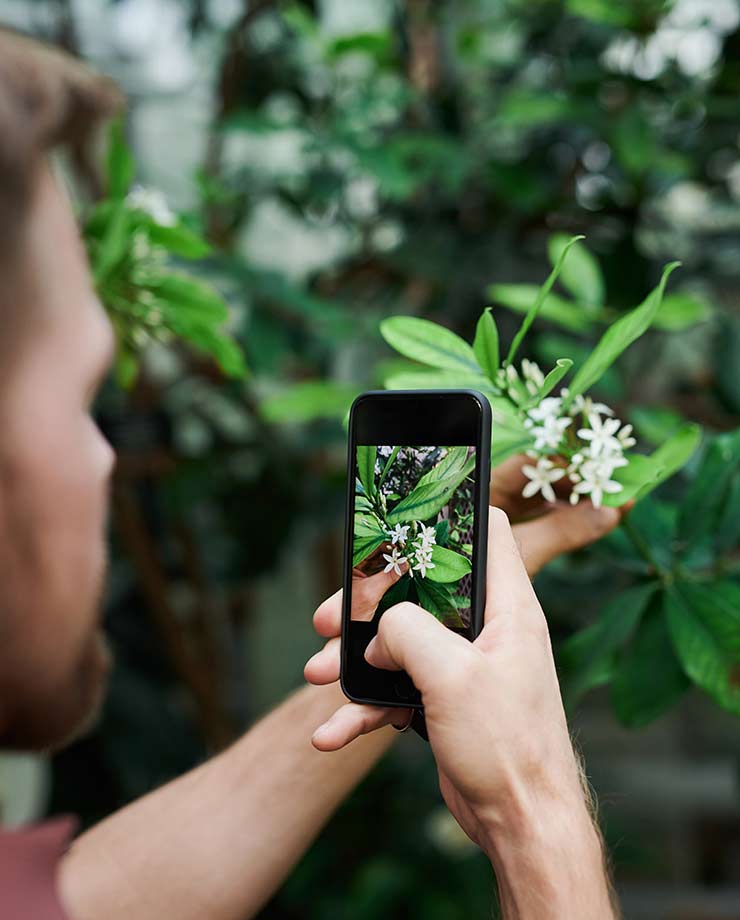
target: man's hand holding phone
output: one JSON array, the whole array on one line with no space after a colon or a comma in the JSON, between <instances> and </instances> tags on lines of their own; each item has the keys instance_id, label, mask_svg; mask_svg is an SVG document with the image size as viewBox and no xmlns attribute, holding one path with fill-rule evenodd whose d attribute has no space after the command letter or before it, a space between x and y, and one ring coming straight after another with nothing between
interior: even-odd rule
<instances>
[{"instance_id":1,"label":"man's hand holding phone","mask_svg":"<svg viewBox=\"0 0 740 920\"><path fill-rule=\"evenodd\" d=\"M438 767L441 791L449 808L468 835L486 851L496 871L504 916L600 920L614 917L600 839L593 822L579 764L570 741L545 620L506 514L492 507L488 535L487 598L483 630L473 643L445 628L425 610L407 602L388 609L380 620L378 635L369 645L365 657L374 667L407 671L422 694L429 739ZM563 507L558 525L573 524L569 536L540 519L522 525L523 555L530 560L530 573L561 551L585 544L617 524L619 513ZM391 722L404 723L409 711L348 703L314 733L313 744L322 751L338 750L359 735ZM336 594L316 610L315 628L330 641L305 667L310 682L327 683L338 679L340 599ZM504 471L504 484L514 472Z\"/></svg>"}]
</instances>

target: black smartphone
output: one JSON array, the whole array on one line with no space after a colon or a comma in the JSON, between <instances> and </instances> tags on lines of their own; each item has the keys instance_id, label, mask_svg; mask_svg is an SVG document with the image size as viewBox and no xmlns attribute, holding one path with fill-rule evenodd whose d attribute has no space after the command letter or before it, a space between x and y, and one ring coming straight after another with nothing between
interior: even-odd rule
<instances>
[{"instance_id":1,"label":"black smartphone","mask_svg":"<svg viewBox=\"0 0 740 920\"><path fill-rule=\"evenodd\" d=\"M406 600L416 603L449 628L473 641L482 628L485 591L490 465L491 408L485 395L471 389L439 390L368 391L357 397L349 411L348 482L346 513L341 668L341 687L350 700L377 705L421 708L421 696L407 674L374 668L364 658L366 647L377 632L379 620L390 606Z\"/></svg>"}]
</instances>

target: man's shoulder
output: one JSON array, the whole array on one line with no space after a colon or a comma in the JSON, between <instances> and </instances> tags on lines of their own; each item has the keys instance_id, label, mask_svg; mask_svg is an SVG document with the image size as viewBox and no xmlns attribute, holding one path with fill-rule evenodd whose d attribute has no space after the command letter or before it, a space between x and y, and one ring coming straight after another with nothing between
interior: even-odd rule
<instances>
[{"instance_id":1,"label":"man's shoulder","mask_svg":"<svg viewBox=\"0 0 740 920\"><path fill-rule=\"evenodd\" d=\"M67 920L57 894L57 867L68 846L76 827L75 818L61 817L41 824L9 830L0 829L0 916L5 920Z\"/></svg>"}]
</instances>

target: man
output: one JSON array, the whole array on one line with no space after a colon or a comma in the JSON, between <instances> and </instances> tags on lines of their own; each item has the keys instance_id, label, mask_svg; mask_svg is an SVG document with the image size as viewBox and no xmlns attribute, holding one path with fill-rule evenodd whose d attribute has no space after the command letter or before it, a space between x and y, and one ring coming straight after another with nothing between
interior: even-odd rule
<instances>
[{"instance_id":1,"label":"man","mask_svg":"<svg viewBox=\"0 0 740 920\"><path fill-rule=\"evenodd\" d=\"M115 88L70 59L11 33L0 31L0 598L0 742L9 748L56 749L88 726L102 698L109 659L99 624L99 602L105 563L104 538L108 485L115 457L89 414L96 389L107 372L114 346L111 327L94 293L70 205L50 166L49 153L61 145L82 153L94 124L120 104ZM62 823L0 835L0 916L5 920L165 920L242 920L255 914L277 888L337 806L387 749L394 736L387 724L400 713L345 703L337 685L340 596L335 593L315 613L316 628L329 642L306 666L306 676L316 685L301 689L212 761L139 800L67 844L68 827ZM379 667L408 669L424 695L429 736L446 802L467 833L488 853L496 873L506 918L613 918L599 837L593 825L564 717L544 618L527 577L558 553L586 544L617 525L617 512L567 505L515 527L524 562L503 511L492 512L486 628L472 646L408 603L387 611L367 656ZM515 463L493 475L496 501L518 515L521 476Z\"/></svg>"}]
</instances>

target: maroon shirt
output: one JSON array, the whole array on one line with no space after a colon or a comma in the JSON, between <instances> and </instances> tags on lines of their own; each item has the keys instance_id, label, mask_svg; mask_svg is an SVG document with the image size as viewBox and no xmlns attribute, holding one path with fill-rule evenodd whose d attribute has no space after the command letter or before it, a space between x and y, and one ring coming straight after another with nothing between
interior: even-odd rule
<instances>
[{"instance_id":1,"label":"maroon shirt","mask_svg":"<svg viewBox=\"0 0 740 920\"><path fill-rule=\"evenodd\" d=\"M59 862L67 848L76 827L76 821L68 816L42 824L11 831L0 831L0 919L5 920L69 920L62 907L57 892L57 871Z\"/></svg>"}]
</instances>

